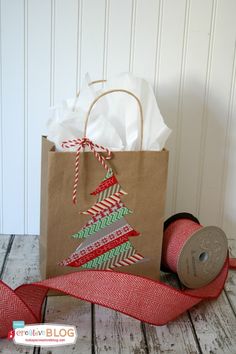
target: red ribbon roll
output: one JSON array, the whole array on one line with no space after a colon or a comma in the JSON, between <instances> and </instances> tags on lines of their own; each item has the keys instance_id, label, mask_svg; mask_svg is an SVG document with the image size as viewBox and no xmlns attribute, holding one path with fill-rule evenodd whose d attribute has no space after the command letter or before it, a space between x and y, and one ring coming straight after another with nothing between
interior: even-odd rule
<instances>
[{"instance_id":1,"label":"red ribbon roll","mask_svg":"<svg viewBox=\"0 0 236 354\"><path fill-rule=\"evenodd\" d=\"M7 337L8 332L12 329L12 321L22 320L29 324L41 323L41 311L43 302L49 290L56 290L65 294L121 312L142 321L155 325L163 325L173 320L193 306L205 299L212 299L218 297L222 290L226 279L229 267L236 268L236 259L229 260L228 256L220 273L210 284L198 289L177 290L161 282L152 280L144 277L119 272L104 270L85 270L44 280L40 282L28 284L24 284L13 290L1 281L0 284L0 337ZM177 243L175 248L178 249Z\"/></svg>"},{"instance_id":2,"label":"red ribbon roll","mask_svg":"<svg viewBox=\"0 0 236 354\"><path fill-rule=\"evenodd\" d=\"M184 285L189 288L199 288L208 284L219 274L226 260L228 252L228 247L227 238L223 230L215 226L211 226L203 227L193 215L186 213L180 213L175 215L166 221L163 241L162 258L162 266L177 274Z\"/></svg>"},{"instance_id":3,"label":"red ribbon roll","mask_svg":"<svg viewBox=\"0 0 236 354\"><path fill-rule=\"evenodd\" d=\"M180 219L171 223L165 231L163 240L162 259L162 265L171 270L172 272L177 273L177 266L178 258L185 243L191 236L193 234L198 230L202 229L201 225L191 220L187 219Z\"/></svg>"}]
</instances>

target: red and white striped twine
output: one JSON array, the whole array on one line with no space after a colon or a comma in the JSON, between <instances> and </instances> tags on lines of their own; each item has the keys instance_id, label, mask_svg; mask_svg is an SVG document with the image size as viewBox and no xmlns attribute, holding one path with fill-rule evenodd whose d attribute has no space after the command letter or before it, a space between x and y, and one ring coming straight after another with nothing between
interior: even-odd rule
<instances>
[{"instance_id":1,"label":"red and white striped twine","mask_svg":"<svg viewBox=\"0 0 236 354\"><path fill-rule=\"evenodd\" d=\"M109 170L109 166L106 164L105 160L107 160L111 159L112 155L111 151L108 149L100 145L96 144L95 144L89 139L85 137L81 139L80 138L71 140L68 140L61 143L62 147L65 148L78 147L76 154L75 167L75 176L73 190L73 194L72 199L74 204L78 203L77 202L77 191L79 176L79 167L80 155L81 149L83 149L87 146L90 148L94 155L101 164L106 170ZM102 156L99 152L96 151L96 149L99 149L107 153L106 157Z\"/></svg>"}]
</instances>

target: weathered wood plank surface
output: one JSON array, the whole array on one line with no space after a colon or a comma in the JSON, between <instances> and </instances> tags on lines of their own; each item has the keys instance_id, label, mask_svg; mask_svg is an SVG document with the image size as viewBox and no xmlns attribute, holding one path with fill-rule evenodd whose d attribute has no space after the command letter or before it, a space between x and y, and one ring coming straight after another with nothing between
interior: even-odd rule
<instances>
[{"instance_id":1,"label":"weathered wood plank surface","mask_svg":"<svg viewBox=\"0 0 236 354\"><path fill-rule=\"evenodd\" d=\"M3 271L3 266L5 258L11 237L8 235L0 235L0 275Z\"/></svg>"},{"instance_id":2,"label":"weathered wood plank surface","mask_svg":"<svg viewBox=\"0 0 236 354\"><path fill-rule=\"evenodd\" d=\"M229 271L229 275L225 287L226 296L227 296L233 310L236 315L236 272L232 270L233 271ZM236 239L230 239L229 242L229 246L230 256L236 258ZM235 351L236 353L236 348Z\"/></svg>"},{"instance_id":3,"label":"weathered wood plank surface","mask_svg":"<svg viewBox=\"0 0 236 354\"><path fill-rule=\"evenodd\" d=\"M191 317L196 333L200 345L203 353L220 354L236 354L236 319L231 307L224 292L223 292L217 300L203 302L197 306L193 308L190 312Z\"/></svg>"},{"instance_id":4,"label":"weathered wood plank surface","mask_svg":"<svg viewBox=\"0 0 236 354\"><path fill-rule=\"evenodd\" d=\"M13 288L15 288L23 283L28 283L40 280L39 259L39 249L38 236L15 236L11 249L6 261L4 272L1 279Z\"/></svg>"},{"instance_id":5,"label":"weathered wood plank surface","mask_svg":"<svg viewBox=\"0 0 236 354\"><path fill-rule=\"evenodd\" d=\"M161 353L168 353L177 354L181 353L192 354L196 354L200 353L192 331L192 325L190 320L187 315L180 316L180 318L173 322L164 326L156 326L146 325L147 340L149 352L150 354Z\"/></svg>"},{"instance_id":6,"label":"weathered wood plank surface","mask_svg":"<svg viewBox=\"0 0 236 354\"><path fill-rule=\"evenodd\" d=\"M80 354L91 353L92 343L92 325L91 304L87 303L71 297L67 296L52 296L47 298L47 303L44 321L48 323L67 324L76 326L78 335L77 341L75 345L51 348L42 348L41 347L40 354L48 354L50 351L50 354L67 354L78 353Z\"/></svg>"},{"instance_id":7,"label":"weathered wood plank surface","mask_svg":"<svg viewBox=\"0 0 236 354\"><path fill-rule=\"evenodd\" d=\"M94 345L95 353L100 354L106 353L108 354L119 353L130 354L128 353L142 354L147 353L147 350L145 342L144 334L142 330L141 322L134 319L130 317L106 308L96 305L94 311Z\"/></svg>"}]
</instances>

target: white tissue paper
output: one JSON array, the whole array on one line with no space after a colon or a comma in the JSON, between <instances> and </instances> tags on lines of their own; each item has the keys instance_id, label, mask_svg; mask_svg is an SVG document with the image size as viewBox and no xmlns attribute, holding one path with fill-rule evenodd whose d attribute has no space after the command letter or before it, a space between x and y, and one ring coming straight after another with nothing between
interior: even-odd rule
<instances>
[{"instance_id":1,"label":"white tissue paper","mask_svg":"<svg viewBox=\"0 0 236 354\"><path fill-rule=\"evenodd\" d=\"M143 109L143 143L141 148L141 119L138 105L135 99L128 94L116 92L105 96L98 100L90 114L86 136L95 143L110 149L111 151L150 150L162 150L171 131L166 125L160 113L154 93L150 84L143 79L138 78L129 73L125 73L108 80L102 88L94 85L89 85L90 79L87 74L77 99L69 99L54 107L51 107L51 115L47 123L48 133L48 139L54 143L57 151L65 151L61 146L62 142L69 139L75 139L84 137L84 130L86 114L90 105L97 96L101 93L111 89L124 89L130 91L139 98ZM71 152L77 148L70 148Z\"/></svg>"}]
</instances>

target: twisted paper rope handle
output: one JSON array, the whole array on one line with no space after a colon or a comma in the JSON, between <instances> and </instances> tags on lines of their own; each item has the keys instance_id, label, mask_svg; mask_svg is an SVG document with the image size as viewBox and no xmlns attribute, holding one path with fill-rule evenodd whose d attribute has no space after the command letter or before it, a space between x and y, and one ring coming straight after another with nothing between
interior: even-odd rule
<instances>
[{"instance_id":1,"label":"twisted paper rope handle","mask_svg":"<svg viewBox=\"0 0 236 354\"><path fill-rule=\"evenodd\" d=\"M115 310L128 315L139 320L155 325L163 325L173 320L186 311L200 302L204 299L212 299L217 298L223 289L229 268L236 268L236 260L227 258L224 266L218 277L209 284L199 289L194 289L178 290L161 282L148 279L144 277L112 271L104 270L85 270L44 280L40 282L28 284L24 284L14 290L8 287L4 282L0 281L0 338L5 337L12 328L12 321L21 320L27 324L40 323L42 319L41 314L42 305L48 290L56 290L68 295Z\"/></svg>"},{"instance_id":2,"label":"twisted paper rope handle","mask_svg":"<svg viewBox=\"0 0 236 354\"><path fill-rule=\"evenodd\" d=\"M77 192L79 177L79 170L80 154L82 148L83 150L86 146L90 148L94 155L101 164L107 171L109 170L109 166L106 164L105 160L107 160L111 159L112 154L110 150L109 149L97 144L95 144L89 139L85 137L81 139L77 138L79 139L68 140L61 143L62 147L65 148L78 147L76 154L75 167L75 176L73 190L72 200L75 205L77 202ZM103 156L95 149L99 149L107 153L106 157Z\"/></svg>"},{"instance_id":3,"label":"twisted paper rope handle","mask_svg":"<svg viewBox=\"0 0 236 354\"><path fill-rule=\"evenodd\" d=\"M79 139L69 140L62 142L62 148L68 148L78 146L76 157L75 168L75 178L73 190L73 195L72 199L74 204L78 203L77 202L77 192L79 171L79 167L80 153L81 149L87 146L91 149L98 160L107 171L109 168L105 162L107 160L111 158L111 151L103 146L95 144L90 140L86 138L87 132L88 122L92 111L99 100L108 95L115 93L122 93L128 95L134 99L137 103L139 110L141 128L140 131L140 150L142 150L143 142L144 121L142 105L139 99L135 94L128 90L122 89L111 89L102 93L94 99L89 108L85 118L84 135L85 136L83 139ZM94 149L97 148L107 152L107 157L103 157ZM98 80L93 82L89 85L96 83L107 81L105 80Z\"/></svg>"}]
</instances>

